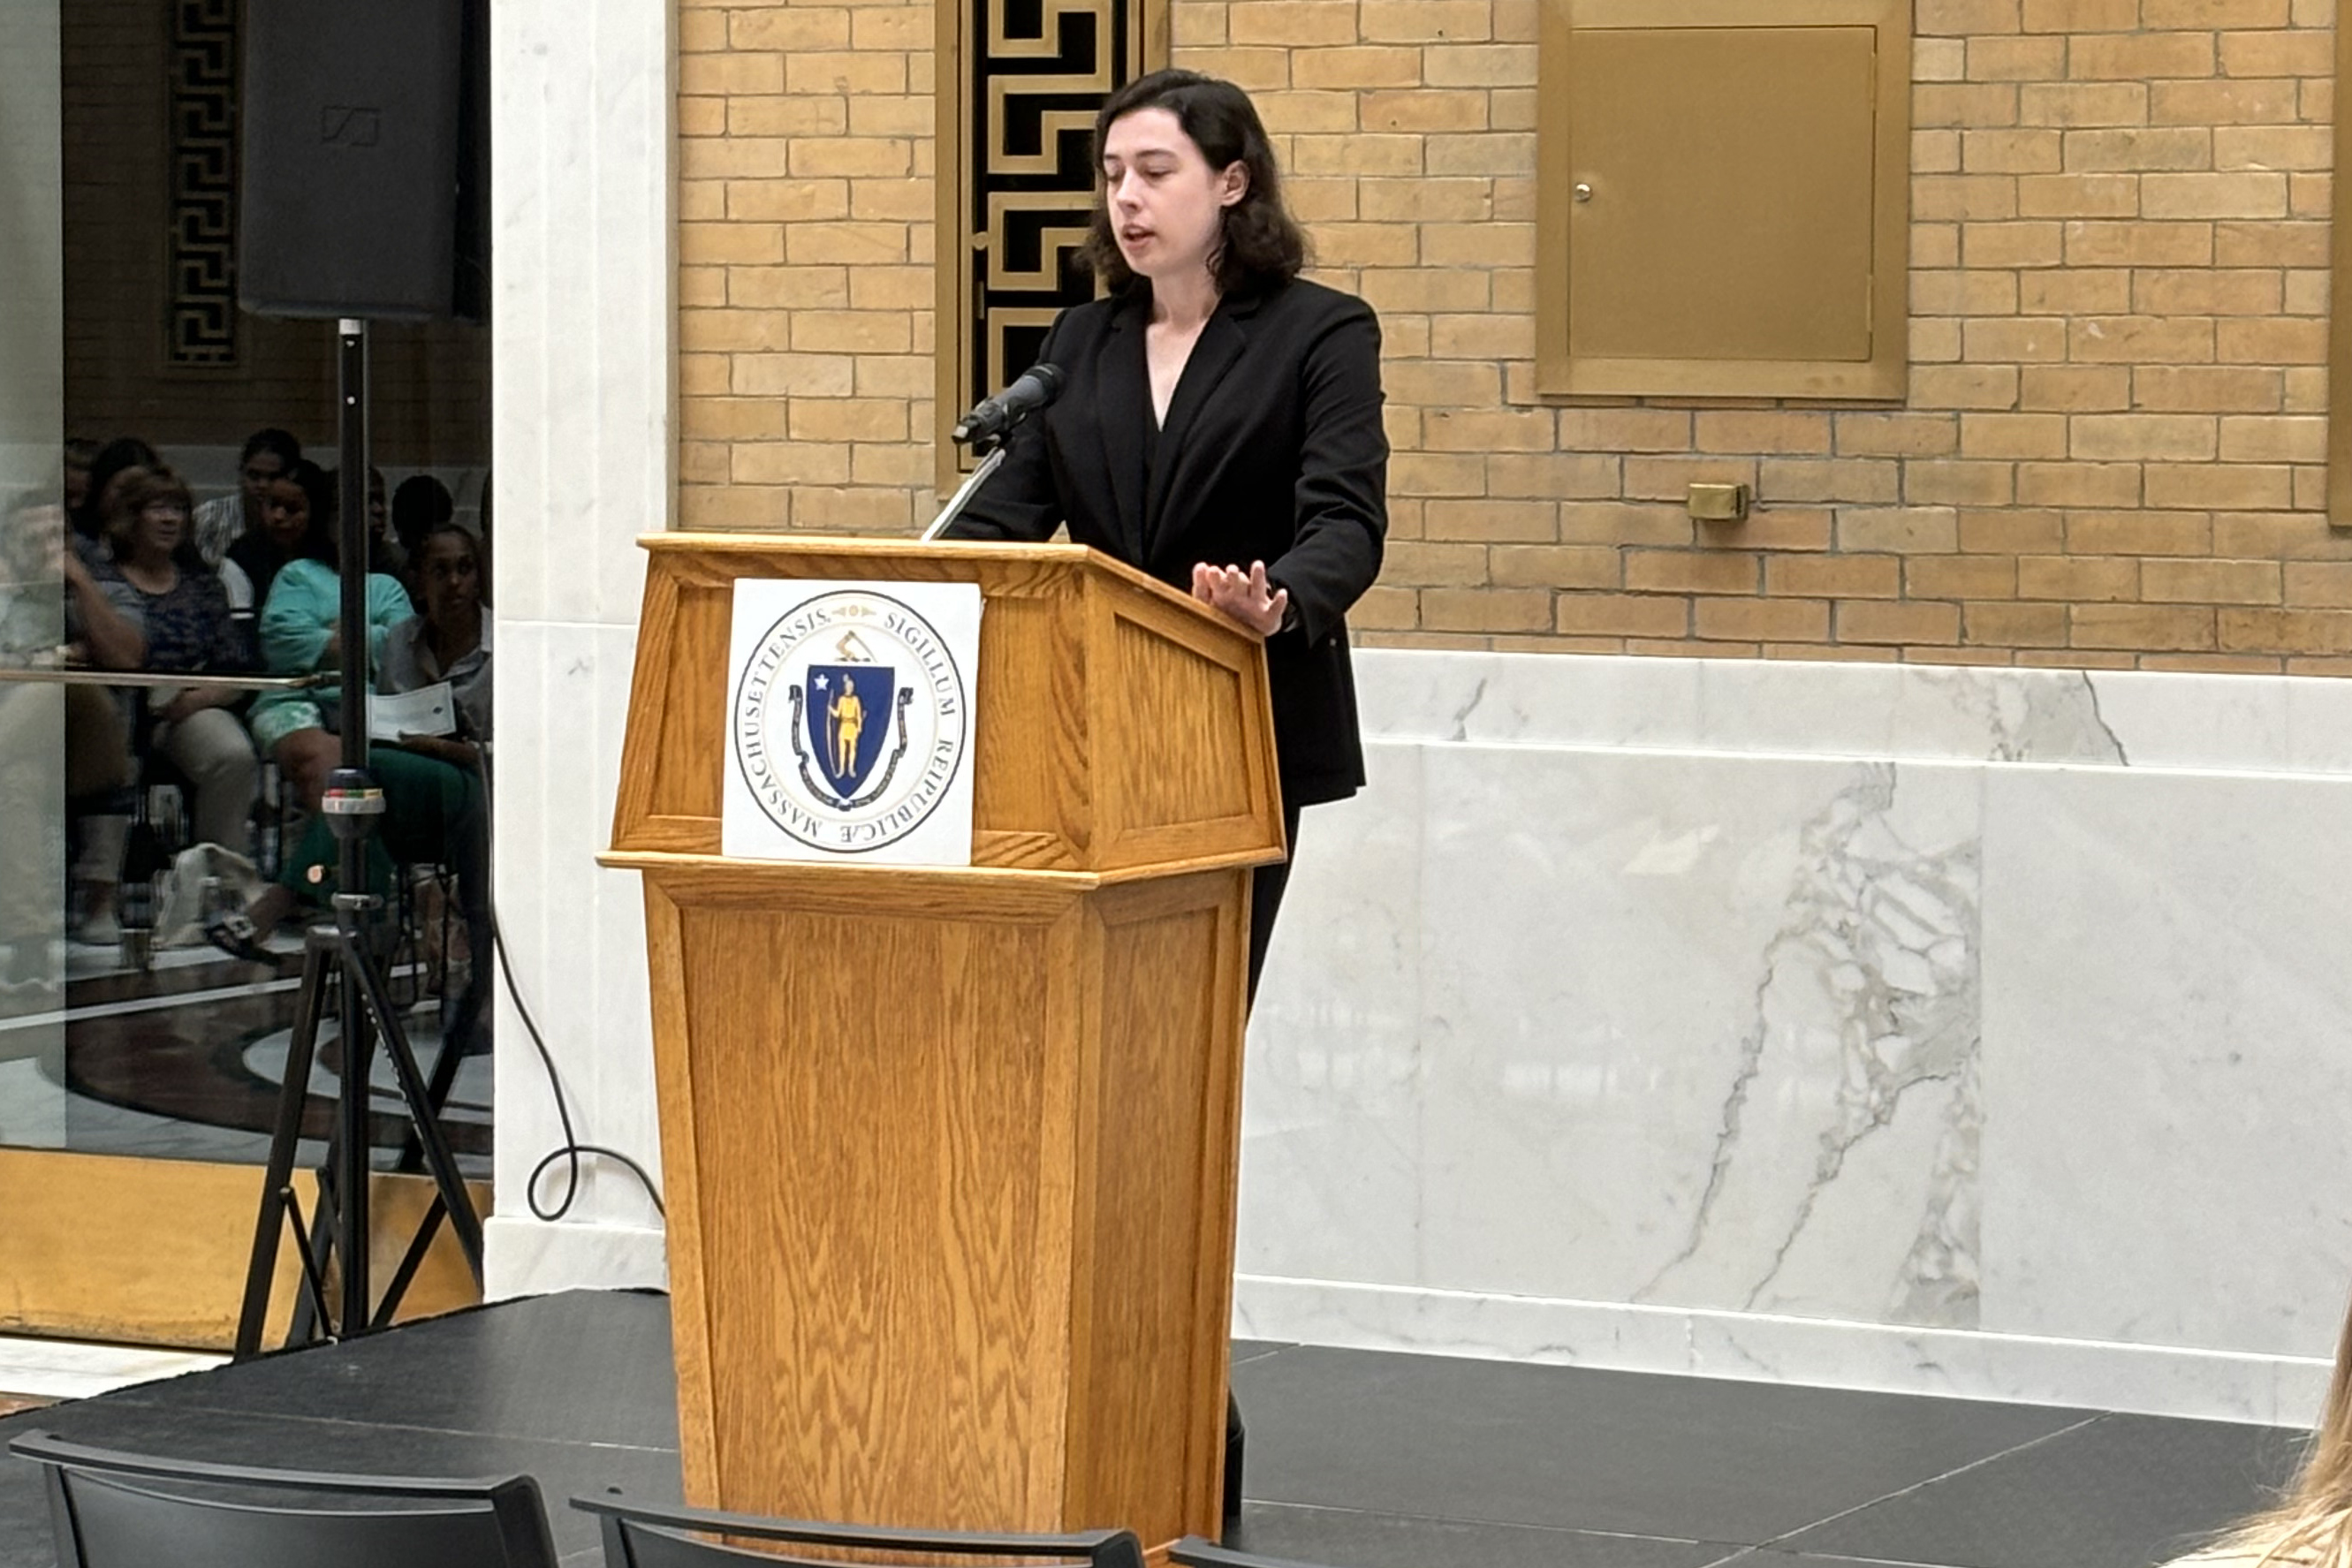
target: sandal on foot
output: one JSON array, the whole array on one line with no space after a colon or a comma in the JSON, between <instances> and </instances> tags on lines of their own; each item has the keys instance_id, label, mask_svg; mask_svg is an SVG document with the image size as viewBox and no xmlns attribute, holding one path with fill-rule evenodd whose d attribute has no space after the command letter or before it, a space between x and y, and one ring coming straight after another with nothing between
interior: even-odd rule
<instances>
[{"instance_id":1,"label":"sandal on foot","mask_svg":"<svg viewBox=\"0 0 2352 1568\"><path fill-rule=\"evenodd\" d=\"M241 911L219 915L205 927L205 936L215 946L232 956L250 962L268 963L274 961L274 955L258 943L256 927Z\"/></svg>"}]
</instances>

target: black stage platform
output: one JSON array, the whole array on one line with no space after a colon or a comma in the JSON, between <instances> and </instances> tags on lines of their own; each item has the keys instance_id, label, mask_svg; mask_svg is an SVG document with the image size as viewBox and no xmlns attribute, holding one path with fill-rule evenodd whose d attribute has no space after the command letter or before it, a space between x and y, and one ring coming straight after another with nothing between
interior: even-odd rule
<instances>
[{"instance_id":1,"label":"black stage platform","mask_svg":"<svg viewBox=\"0 0 2352 1568\"><path fill-rule=\"evenodd\" d=\"M1864 1562L1990 1568L2136 1568L2167 1560L2262 1500L2291 1469L2301 1435L2277 1429L2062 1409L1265 1343L1236 1344L1234 1380L1250 1421L1249 1509L1232 1545L1351 1568L1836 1568ZM37 1426L92 1443L245 1463L418 1474L537 1476L567 1564L596 1562L593 1521L563 1506L569 1495L615 1486L650 1500L677 1500L679 1487L667 1298L650 1293L575 1292L492 1306L373 1337L199 1374L0 1420L0 1437ZM54 1562L37 1471L0 1461L0 1568L46 1568Z\"/></svg>"}]
</instances>

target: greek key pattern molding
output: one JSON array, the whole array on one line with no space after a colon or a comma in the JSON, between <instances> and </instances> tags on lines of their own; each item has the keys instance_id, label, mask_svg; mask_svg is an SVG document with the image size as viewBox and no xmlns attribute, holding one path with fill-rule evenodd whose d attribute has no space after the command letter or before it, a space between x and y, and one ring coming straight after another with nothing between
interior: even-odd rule
<instances>
[{"instance_id":1,"label":"greek key pattern molding","mask_svg":"<svg viewBox=\"0 0 2352 1568\"><path fill-rule=\"evenodd\" d=\"M237 363L238 341L234 264L236 217L236 165L237 50L237 0L173 0L169 108L171 167L166 362L183 368L225 368Z\"/></svg>"},{"instance_id":2,"label":"greek key pattern molding","mask_svg":"<svg viewBox=\"0 0 2352 1568\"><path fill-rule=\"evenodd\" d=\"M951 451L944 433L963 408L1000 389L1034 362L1046 329L1058 310L1093 297L1094 282L1074 256L1087 232L1096 183L1088 149L1094 118L1108 93L1166 60L1167 0L957 0L955 48L941 39L941 313L957 329L940 334L952 368L943 366L940 408L941 453ZM951 215L944 194L950 181L957 194Z\"/></svg>"}]
</instances>

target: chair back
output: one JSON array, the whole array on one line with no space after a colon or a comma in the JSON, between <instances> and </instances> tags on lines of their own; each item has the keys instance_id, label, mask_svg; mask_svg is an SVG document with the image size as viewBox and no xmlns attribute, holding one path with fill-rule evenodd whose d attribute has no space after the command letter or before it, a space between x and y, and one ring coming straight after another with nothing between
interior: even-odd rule
<instances>
[{"instance_id":1,"label":"chair back","mask_svg":"<svg viewBox=\"0 0 2352 1568\"><path fill-rule=\"evenodd\" d=\"M856 1550L859 1568L889 1562L937 1563L942 1559L972 1558L996 1563L1076 1563L1094 1568L1144 1568L1139 1538L1125 1529L1062 1534L992 1534L956 1531L904 1530L825 1523L633 1503L615 1492L572 1499L572 1507L600 1516L607 1568L739 1568L739 1564L822 1563L822 1568L844 1568L839 1556L822 1559L731 1546L702 1536Z\"/></svg>"},{"instance_id":2,"label":"chair back","mask_svg":"<svg viewBox=\"0 0 2352 1568\"><path fill-rule=\"evenodd\" d=\"M1314 1568L1295 1560L1265 1556L1225 1548L1199 1536L1189 1536L1179 1541L1171 1548L1170 1562L1183 1568Z\"/></svg>"},{"instance_id":3,"label":"chair back","mask_svg":"<svg viewBox=\"0 0 2352 1568\"><path fill-rule=\"evenodd\" d=\"M13 1440L9 1451L45 1466L59 1568L143 1568L166 1562L179 1568L555 1568L556 1558L538 1487L530 1478L465 1480L268 1469L171 1459L88 1447L34 1431Z\"/></svg>"}]
</instances>

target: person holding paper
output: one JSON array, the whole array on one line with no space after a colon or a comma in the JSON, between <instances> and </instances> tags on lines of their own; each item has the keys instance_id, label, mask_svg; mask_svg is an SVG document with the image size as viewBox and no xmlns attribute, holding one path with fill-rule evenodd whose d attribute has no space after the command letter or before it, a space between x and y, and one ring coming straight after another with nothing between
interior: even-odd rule
<instances>
[{"instance_id":1,"label":"person holding paper","mask_svg":"<svg viewBox=\"0 0 2352 1568\"><path fill-rule=\"evenodd\" d=\"M1084 252L1107 296L1058 315L1039 354L1064 372L1063 395L1012 435L1005 462L945 537L1041 541L1058 529L1190 592L1265 638L1287 839L1295 843L1298 809L1351 796L1365 781L1344 615L1379 573L1387 522L1379 326L1372 308L1357 298L1299 279L1306 241L1283 204L1272 146L1249 97L1233 84L1188 71L1164 70L1139 78L1109 98L1096 121L1094 149L1102 187ZM1254 995L1288 867L1262 868L1254 880L1249 978Z\"/></svg>"},{"instance_id":2,"label":"person holding paper","mask_svg":"<svg viewBox=\"0 0 2352 1568\"><path fill-rule=\"evenodd\" d=\"M268 747L310 816L299 843L286 857L278 884L267 889L244 914L223 915L206 932L216 946L247 959L268 960L259 940L292 914L304 899L322 900L334 891L336 844L319 809L328 777L340 765L341 750L329 707L338 707L339 688L266 693L254 706L253 726L257 740ZM467 755L466 765L383 744L371 748L370 768L382 789L385 805L378 834L370 841L371 883L388 885L394 862L446 863L457 872L470 924L478 924L486 938L487 914L478 923L469 919L488 894L487 810L480 781ZM342 651L338 629L341 586L332 517L324 475L304 486L309 512L295 556L276 576L260 625L264 658L273 674L302 674L340 669ZM412 622L406 591L395 580L379 572L366 579L372 663L383 661L397 632ZM307 461L296 465L296 475L317 472ZM487 972L478 964L477 987Z\"/></svg>"},{"instance_id":3,"label":"person holding paper","mask_svg":"<svg viewBox=\"0 0 2352 1568\"><path fill-rule=\"evenodd\" d=\"M313 464L303 459L272 487L299 495L299 505L274 505L271 528L290 558L272 579L259 619L259 641L265 667L272 674L311 674L340 670L345 663L340 631L341 578L331 479ZM249 719L257 744L277 764L306 809L316 812L329 776L340 761L340 747L327 710L339 705L340 687L321 686L295 691L271 691L256 699ZM405 591L394 577L369 572L364 589L370 632L362 664L373 664L379 658L393 628L414 613Z\"/></svg>"},{"instance_id":4,"label":"person holding paper","mask_svg":"<svg viewBox=\"0 0 2352 1568\"><path fill-rule=\"evenodd\" d=\"M490 621L483 612L480 549L473 536L454 522L433 526L416 543L412 567L423 609L416 617L395 627L388 639L379 678L379 690L387 694L412 693L446 682L455 702L458 720L455 736L400 735L397 744L406 749L471 771L477 768L479 744L491 739L492 705Z\"/></svg>"}]
</instances>

